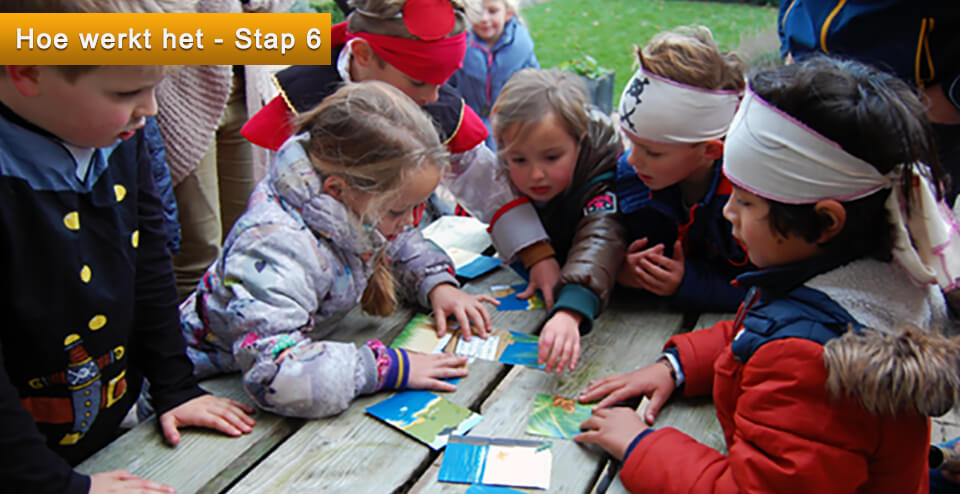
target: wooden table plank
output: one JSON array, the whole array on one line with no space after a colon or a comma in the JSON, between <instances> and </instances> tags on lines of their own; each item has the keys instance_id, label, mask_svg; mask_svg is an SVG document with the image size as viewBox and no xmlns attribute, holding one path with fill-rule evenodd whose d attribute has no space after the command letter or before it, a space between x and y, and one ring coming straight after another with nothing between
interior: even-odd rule
<instances>
[{"instance_id":1,"label":"wooden table plank","mask_svg":"<svg viewBox=\"0 0 960 494\"><path fill-rule=\"evenodd\" d=\"M118 469L125 469L137 475L173 486L180 492L219 492L235 482L266 455L301 427L304 421L282 417L260 410L256 416L257 422L252 433L238 438L231 438L214 431L195 429L186 430L179 445L174 448L165 443L153 417L140 424L78 466L77 470L84 473L93 473ZM409 309L402 309L388 318L378 318L365 315L357 308L338 323L338 330L331 339L359 343L383 335L395 334L413 314ZM239 374L233 373L202 382L201 386L214 394L253 404L243 391Z\"/></svg>"},{"instance_id":2,"label":"wooden table plank","mask_svg":"<svg viewBox=\"0 0 960 494\"><path fill-rule=\"evenodd\" d=\"M387 398L389 394L379 393L356 400L343 414L336 417L310 421L239 482L230 492L315 492L325 490L340 492L391 492L402 489L428 467L438 453L365 413L364 408ZM478 405L503 376L506 365L478 360L470 365L470 375L459 382L457 392L443 395L454 403L476 410ZM494 327L526 333L535 331L543 321L544 311L519 311L501 312L493 311ZM468 286L467 290L476 293L488 291L491 284L517 283L521 280L510 271L501 269Z\"/></svg>"},{"instance_id":3,"label":"wooden table plank","mask_svg":"<svg viewBox=\"0 0 960 494\"><path fill-rule=\"evenodd\" d=\"M261 412L256 415L257 423L251 433L234 439L214 431L195 429L185 430L177 448L165 444L154 417L140 424L76 467L79 472L89 474L118 469L125 469L137 475L175 487L178 492L215 492L241 475L251 464L300 427L301 421ZM205 382L201 385L212 393L252 404L243 391L238 374L230 374Z\"/></svg>"},{"instance_id":4,"label":"wooden table plank","mask_svg":"<svg viewBox=\"0 0 960 494\"><path fill-rule=\"evenodd\" d=\"M665 406L661 410L656 419L656 427L673 427L684 432L701 442L721 452L726 453L722 430L717 419L714 406L710 397L703 397L694 399L680 399L674 398ZM700 316L694 326L694 331L710 327L719 321L732 319L735 314L723 314L707 313ZM614 472L616 476L610 484L606 494L623 494L627 493L620 480L618 474ZM609 462L605 467L601 478L609 475L613 464ZM595 484L590 492L599 493L600 491Z\"/></svg>"},{"instance_id":5,"label":"wooden table plank","mask_svg":"<svg viewBox=\"0 0 960 494\"><path fill-rule=\"evenodd\" d=\"M650 299L638 300L634 297L617 297L607 311L597 319L593 331L583 338L581 362L574 372L557 375L515 366L484 403L482 409L485 419L469 435L535 439L545 439L524 433L536 394L545 393L574 397L593 379L611 374L633 371L640 363L653 360L659 352L663 341L682 329L683 314L666 312L653 306ZM580 446L572 441L560 439L550 439L552 443L553 460L549 493L586 492L595 482L606 462L605 455L597 448ZM415 493L464 492L469 486L437 482L437 473L442 457L433 463L410 491Z\"/></svg>"}]
</instances>

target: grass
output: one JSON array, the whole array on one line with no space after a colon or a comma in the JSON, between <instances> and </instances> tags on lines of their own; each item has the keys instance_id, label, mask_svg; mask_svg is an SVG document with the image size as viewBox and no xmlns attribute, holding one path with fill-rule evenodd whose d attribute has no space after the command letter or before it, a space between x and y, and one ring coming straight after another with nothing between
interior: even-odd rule
<instances>
[{"instance_id":1,"label":"grass","mask_svg":"<svg viewBox=\"0 0 960 494\"><path fill-rule=\"evenodd\" d=\"M655 33L682 25L701 24L710 28L722 50L735 50L742 42L759 36L765 38L764 45L772 43L764 57L769 58L769 52L776 50L775 37L770 36L771 30L775 35L776 9L731 3L720 3L673 0L552 0L523 9L521 13L535 42L535 50L542 68L551 68L583 54L590 54L602 65L615 70L616 74L614 100L618 101L623 88L633 72L635 45L643 46Z\"/></svg>"}]
</instances>

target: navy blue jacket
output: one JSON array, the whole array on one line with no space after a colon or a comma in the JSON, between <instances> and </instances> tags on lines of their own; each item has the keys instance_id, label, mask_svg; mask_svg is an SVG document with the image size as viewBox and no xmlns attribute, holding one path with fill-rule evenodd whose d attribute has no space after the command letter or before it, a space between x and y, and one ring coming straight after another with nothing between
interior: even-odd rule
<instances>
[{"instance_id":1,"label":"navy blue jacket","mask_svg":"<svg viewBox=\"0 0 960 494\"><path fill-rule=\"evenodd\" d=\"M781 43L781 54L784 58L789 53L798 60L815 53L820 53L851 58L890 72L920 87L940 81L951 82L960 71L960 9L953 0L781 0L778 17L778 31Z\"/></svg>"},{"instance_id":2,"label":"navy blue jacket","mask_svg":"<svg viewBox=\"0 0 960 494\"><path fill-rule=\"evenodd\" d=\"M534 50L534 43L526 27L513 16L504 26L503 34L490 50L486 43L476 37L472 30L468 33L468 43L462 68L458 69L448 82L452 86L458 89L465 101L480 117L490 132L489 114L491 109L504 85L515 72L527 67L540 68ZM486 145L491 149L496 150L491 131L487 136Z\"/></svg>"},{"instance_id":3,"label":"navy blue jacket","mask_svg":"<svg viewBox=\"0 0 960 494\"><path fill-rule=\"evenodd\" d=\"M722 210L733 188L722 174L721 159L713 164L712 184L702 201L687 208L683 204L681 192L677 185L653 192L639 178L629 163L626 152L617 164L616 192L620 202L623 220L627 228L628 245L637 239L647 237L649 247L662 243L665 247L665 255L672 255L673 246L678 237L682 239L685 262L684 277L678 290L670 299L671 303L688 310L736 312L747 291L730 284L736 276L753 268L744 249L732 236L730 223L723 217Z\"/></svg>"}]
</instances>

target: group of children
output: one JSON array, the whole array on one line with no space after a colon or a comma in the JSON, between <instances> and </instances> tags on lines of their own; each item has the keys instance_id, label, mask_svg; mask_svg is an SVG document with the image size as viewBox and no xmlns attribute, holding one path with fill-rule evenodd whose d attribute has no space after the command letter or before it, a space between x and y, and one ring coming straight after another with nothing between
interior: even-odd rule
<instances>
[{"instance_id":1,"label":"group of children","mask_svg":"<svg viewBox=\"0 0 960 494\"><path fill-rule=\"evenodd\" d=\"M577 368L582 336L607 304L617 284L662 296L677 307L737 312L736 319L670 339L655 364L590 383L579 400L601 402L576 440L597 443L624 463L621 479L633 492L926 492L930 417L943 414L957 402L959 345L939 333L949 325L943 292L957 289L960 255L957 224L941 200L946 184L922 102L905 82L855 62L818 57L746 77L738 57L721 52L706 28L685 28L659 34L638 52L638 69L626 85L614 120L589 105L577 76L538 68L532 45L511 1L485 0L471 32L463 5L447 0L352 0L347 21L332 28L332 65L291 67L276 73L280 94L247 122L241 131L253 143L275 150L270 166L201 282L179 308L147 141L140 129L157 110L152 91L167 70L157 67L7 66L0 78L0 183L9 206L0 208L0 248L6 255L0 301L11 320L1 340L4 479L9 488L75 492L166 488L121 471L82 476L71 467L111 440L145 383L167 440L176 445L180 426L200 425L238 436L255 425L247 405L203 394L196 379L237 370L257 406L282 415L311 418L338 415L358 395L389 389L456 389L446 378L466 376L465 358L391 349L375 339L360 346L323 340L351 308L386 316L402 301L432 309L441 334L454 319L466 338L487 336L493 298L461 291L448 256L411 227L421 205L442 182L466 210L487 224L502 259L521 262L530 274L527 296L540 289L550 312L540 334L540 361L554 373ZM677 390L687 397L712 393L729 452L724 455L671 428L652 429L658 411ZM643 416L615 404L643 394L650 400ZM88 12L110 9L90 0Z\"/></svg>"}]
</instances>

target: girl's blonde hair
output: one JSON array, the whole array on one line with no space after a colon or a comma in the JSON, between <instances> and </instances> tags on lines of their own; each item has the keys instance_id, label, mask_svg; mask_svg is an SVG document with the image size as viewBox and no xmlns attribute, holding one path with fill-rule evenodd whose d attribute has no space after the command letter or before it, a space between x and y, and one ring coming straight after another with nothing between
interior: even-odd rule
<instances>
[{"instance_id":1,"label":"girl's blonde hair","mask_svg":"<svg viewBox=\"0 0 960 494\"><path fill-rule=\"evenodd\" d=\"M475 24L479 22L482 15L484 0L467 0L465 3L465 11L468 22ZM518 22L523 23L523 19L520 13L519 5L517 0L497 0L502 2L506 11L513 14L513 16Z\"/></svg>"},{"instance_id":2,"label":"girl's blonde hair","mask_svg":"<svg viewBox=\"0 0 960 494\"><path fill-rule=\"evenodd\" d=\"M391 85L376 81L346 84L309 112L302 115L297 122L298 133L309 133L307 152L315 169L323 176L337 176L342 178L350 189L370 197L366 210L359 215L363 224L376 224L383 204L398 194L409 176L426 165L443 169L449 161L449 154L438 136L438 132L429 116L409 98ZM382 250L376 256L375 269L361 300L363 310L376 315L387 315L393 312L396 302L393 278L387 266L387 260Z\"/></svg>"},{"instance_id":3,"label":"girl's blonde hair","mask_svg":"<svg viewBox=\"0 0 960 494\"><path fill-rule=\"evenodd\" d=\"M722 52L716 43L709 28L702 26L683 26L670 31L658 33L641 49L637 49L638 61L646 71L687 85L714 90L729 90L744 91L746 84L744 73L745 69L743 61L735 54Z\"/></svg>"},{"instance_id":4,"label":"girl's blonde hair","mask_svg":"<svg viewBox=\"0 0 960 494\"><path fill-rule=\"evenodd\" d=\"M347 17L348 30L352 32L361 32L410 39L419 39L407 29L402 17L402 9L407 0L350 0L349 5L354 8ZM449 0L453 6L456 19L454 27L446 37L454 36L464 32L466 28L465 7L464 2L460 0Z\"/></svg>"},{"instance_id":5,"label":"girl's blonde hair","mask_svg":"<svg viewBox=\"0 0 960 494\"><path fill-rule=\"evenodd\" d=\"M578 142L587 132L589 121L587 110L586 88L580 78L573 73L554 69L546 70L528 68L515 73L502 89L491 111L491 121L494 136L501 154L510 148L503 140L503 135L506 130L516 125L513 142L518 141L538 122L551 111L563 124L570 135Z\"/></svg>"}]
</instances>

